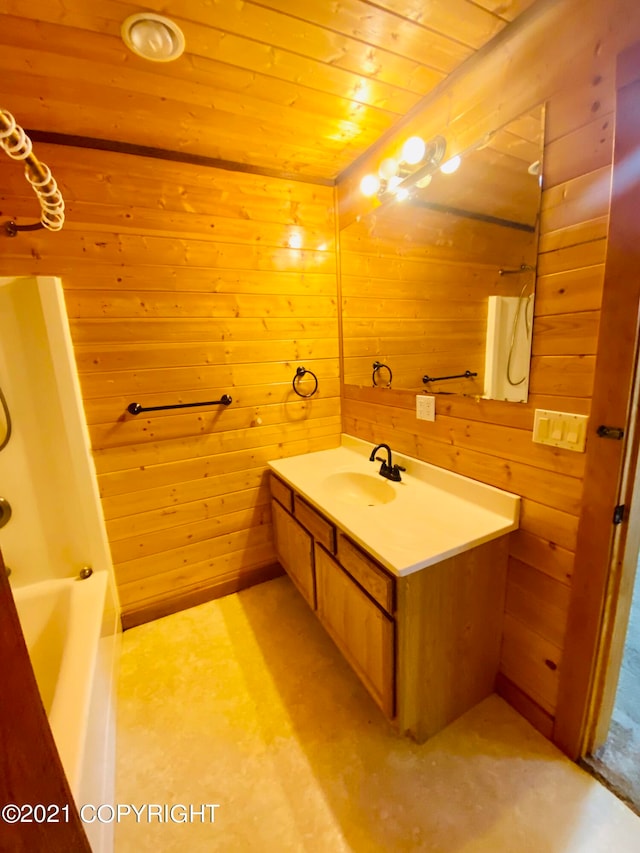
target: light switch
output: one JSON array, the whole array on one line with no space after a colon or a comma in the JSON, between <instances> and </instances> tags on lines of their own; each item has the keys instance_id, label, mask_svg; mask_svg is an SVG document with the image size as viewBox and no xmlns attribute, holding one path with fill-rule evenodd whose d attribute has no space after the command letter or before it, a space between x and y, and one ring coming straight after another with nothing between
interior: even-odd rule
<instances>
[{"instance_id":1,"label":"light switch","mask_svg":"<svg viewBox=\"0 0 640 853\"><path fill-rule=\"evenodd\" d=\"M541 417L537 422L537 438L534 440L543 441L548 437L549 433L549 419L546 417Z\"/></svg>"},{"instance_id":2,"label":"light switch","mask_svg":"<svg viewBox=\"0 0 640 853\"><path fill-rule=\"evenodd\" d=\"M585 448L587 416L577 414L536 409L534 417L533 441L574 451L583 452Z\"/></svg>"},{"instance_id":3,"label":"light switch","mask_svg":"<svg viewBox=\"0 0 640 853\"><path fill-rule=\"evenodd\" d=\"M563 424L558 418L554 418L550 438L555 442L560 442L563 437Z\"/></svg>"}]
</instances>

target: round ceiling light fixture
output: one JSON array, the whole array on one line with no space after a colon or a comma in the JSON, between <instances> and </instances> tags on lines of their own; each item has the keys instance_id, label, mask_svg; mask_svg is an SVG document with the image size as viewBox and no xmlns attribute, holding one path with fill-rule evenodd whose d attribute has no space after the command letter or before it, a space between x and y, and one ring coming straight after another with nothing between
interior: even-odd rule
<instances>
[{"instance_id":1,"label":"round ceiling light fixture","mask_svg":"<svg viewBox=\"0 0 640 853\"><path fill-rule=\"evenodd\" d=\"M147 12L130 15L122 24L121 33L124 42L131 51L140 56L151 61L160 62L172 61L181 56L185 48L185 38L180 28L172 21L166 17Z\"/></svg>"}]
</instances>

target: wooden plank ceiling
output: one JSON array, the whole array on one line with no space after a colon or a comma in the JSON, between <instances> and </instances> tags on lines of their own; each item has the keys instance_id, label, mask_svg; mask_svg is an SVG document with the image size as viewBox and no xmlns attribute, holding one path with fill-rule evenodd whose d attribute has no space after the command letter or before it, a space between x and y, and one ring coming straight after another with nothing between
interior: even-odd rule
<instances>
[{"instance_id":1,"label":"wooden plank ceiling","mask_svg":"<svg viewBox=\"0 0 640 853\"><path fill-rule=\"evenodd\" d=\"M119 0L0 0L0 62L4 75L1 107L12 111L24 128L161 148L228 161L309 180L331 181L460 65L531 5L534 0L262 0L151 0L140 6ZM128 15L145 10L170 16L185 33L187 49L182 57L170 63L152 63L129 52L120 38L120 25Z\"/></svg>"}]
</instances>

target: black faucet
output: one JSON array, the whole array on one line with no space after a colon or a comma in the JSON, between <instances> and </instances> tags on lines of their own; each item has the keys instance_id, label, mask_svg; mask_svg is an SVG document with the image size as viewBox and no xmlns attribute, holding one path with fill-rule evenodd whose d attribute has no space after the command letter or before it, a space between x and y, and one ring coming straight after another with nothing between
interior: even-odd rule
<instances>
[{"instance_id":1,"label":"black faucet","mask_svg":"<svg viewBox=\"0 0 640 853\"><path fill-rule=\"evenodd\" d=\"M392 464L392 453L388 444L377 444L374 448L370 455L370 461L376 460L382 462L379 472L380 475L392 481L397 482L401 482L401 476L400 472L406 470L405 468L396 464ZM376 457L376 453L381 448L386 450L387 454L387 461L380 457Z\"/></svg>"}]
</instances>

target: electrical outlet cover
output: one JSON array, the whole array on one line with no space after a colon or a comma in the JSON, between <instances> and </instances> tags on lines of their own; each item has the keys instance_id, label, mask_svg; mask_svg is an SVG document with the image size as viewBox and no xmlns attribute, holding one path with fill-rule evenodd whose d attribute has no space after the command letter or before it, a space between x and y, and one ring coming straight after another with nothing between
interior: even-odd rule
<instances>
[{"instance_id":1,"label":"electrical outlet cover","mask_svg":"<svg viewBox=\"0 0 640 853\"><path fill-rule=\"evenodd\" d=\"M416 415L417 419L435 422L435 397L430 395L423 395L416 395Z\"/></svg>"}]
</instances>

